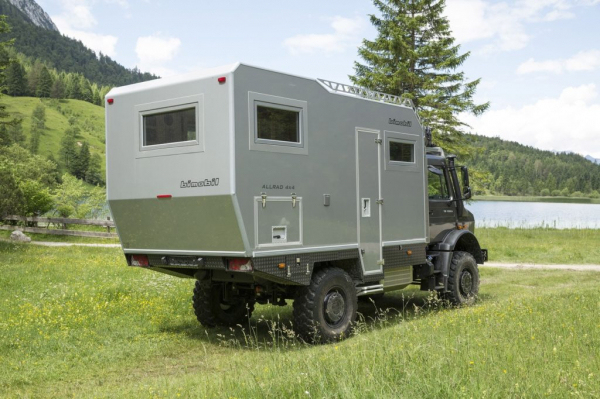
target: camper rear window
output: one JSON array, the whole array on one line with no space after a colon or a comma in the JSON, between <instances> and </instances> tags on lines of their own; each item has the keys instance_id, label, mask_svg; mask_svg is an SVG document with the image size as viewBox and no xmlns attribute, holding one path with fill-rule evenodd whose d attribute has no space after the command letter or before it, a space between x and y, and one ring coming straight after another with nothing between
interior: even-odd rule
<instances>
[{"instance_id":1,"label":"camper rear window","mask_svg":"<svg viewBox=\"0 0 600 399\"><path fill-rule=\"evenodd\" d=\"M143 146L151 146L197 140L196 113L196 108L187 108L158 113L143 115Z\"/></svg>"},{"instance_id":2,"label":"camper rear window","mask_svg":"<svg viewBox=\"0 0 600 399\"><path fill-rule=\"evenodd\" d=\"M414 154L414 144L394 141L389 141L389 160L398 162L415 163Z\"/></svg>"},{"instance_id":3,"label":"camper rear window","mask_svg":"<svg viewBox=\"0 0 600 399\"><path fill-rule=\"evenodd\" d=\"M279 141L295 143L300 143L300 111L295 110L269 107L261 105L257 105L256 115L257 131L257 139Z\"/></svg>"}]
</instances>

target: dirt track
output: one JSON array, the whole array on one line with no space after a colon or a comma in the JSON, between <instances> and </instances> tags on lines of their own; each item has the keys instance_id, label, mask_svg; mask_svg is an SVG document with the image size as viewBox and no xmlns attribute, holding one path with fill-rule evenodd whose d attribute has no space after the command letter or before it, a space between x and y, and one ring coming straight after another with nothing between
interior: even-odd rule
<instances>
[{"instance_id":1,"label":"dirt track","mask_svg":"<svg viewBox=\"0 0 600 399\"><path fill-rule=\"evenodd\" d=\"M569 265L561 264L551 265L537 264L515 263L505 263L487 262L483 267L496 267L500 268L521 269L550 269L563 270L586 271L596 271L600 272L600 265Z\"/></svg>"}]
</instances>

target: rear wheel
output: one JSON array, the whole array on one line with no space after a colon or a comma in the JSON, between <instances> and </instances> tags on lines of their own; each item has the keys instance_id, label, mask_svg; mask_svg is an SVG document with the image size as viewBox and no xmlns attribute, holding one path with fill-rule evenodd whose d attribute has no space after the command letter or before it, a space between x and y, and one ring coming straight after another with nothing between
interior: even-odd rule
<instances>
[{"instance_id":1,"label":"rear wheel","mask_svg":"<svg viewBox=\"0 0 600 399\"><path fill-rule=\"evenodd\" d=\"M238 324L245 324L251 316L254 309L255 299L238 296L229 295L225 295L226 284L213 284L207 281L196 281L193 298L193 307L198 321L205 327L214 327L218 325L229 326L234 326Z\"/></svg>"},{"instance_id":2,"label":"rear wheel","mask_svg":"<svg viewBox=\"0 0 600 399\"><path fill-rule=\"evenodd\" d=\"M314 274L309 286L300 288L295 298L293 307L294 325L296 333L305 340L311 342L330 342L349 336L351 326L356 317L357 305L357 297L354 283L348 274L339 268L327 268L318 271Z\"/></svg>"},{"instance_id":3,"label":"rear wheel","mask_svg":"<svg viewBox=\"0 0 600 399\"><path fill-rule=\"evenodd\" d=\"M449 268L448 283L448 292L444 293L443 297L455 305L470 304L474 302L478 294L479 288L479 273L476 261L470 253L459 251L455 251Z\"/></svg>"}]
</instances>

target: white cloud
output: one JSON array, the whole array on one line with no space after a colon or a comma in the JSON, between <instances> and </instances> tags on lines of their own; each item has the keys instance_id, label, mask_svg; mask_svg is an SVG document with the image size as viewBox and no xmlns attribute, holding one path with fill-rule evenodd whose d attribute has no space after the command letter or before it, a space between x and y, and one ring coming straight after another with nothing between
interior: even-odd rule
<instances>
[{"instance_id":1,"label":"white cloud","mask_svg":"<svg viewBox=\"0 0 600 399\"><path fill-rule=\"evenodd\" d=\"M585 155L591 155L600 159L600 126L597 122L597 117L600 113L600 102L598 102L598 91L595 83L576 87L568 87L564 89L558 98L546 98L520 108L509 107L499 110L492 110L479 117L475 117L471 115L463 115L462 120L472 126L474 132L487 136L496 136L506 140L514 141L542 149L554 151L570 151Z\"/></svg>"},{"instance_id":2,"label":"white cloud","mask_svg":"<svg viewBox=\"0 0 600 399\"><path fill-rule=\"evenodd\" d=\"M537 72L548 72L558 74L564 72L591 71L600 67L600 50L589 50L580 52L572 57L567 59L561 59L541 61L535 61L532 57L517 67L517 74L525 74Z\"/></svg>"},{"instance_id":3,"label":"white cloud","mask_svg":"<svg viewBox=\"0 0 600 399\"><path fill-rule=\"evenodd\" d=\"M117 4L124 8L128 8L127 0L60 0L61 6L61 13L51 17L61 33L69 37L79 40L85 45L97 53L101 52L111 57L115 57L118 38L112 35L105 35L98 33L92 31L98 24L92 12L93 4L99 2Z\"/></svg>"},{"instance_id":4,"label":"white cloud","mask_svg":"<svg viewBox=\"0 0 600 399\"><path fill-rule=\"evenodd\" d=\"M167 37L163 37L159 34L151 36L139 37L137 41L135 50L138 57L139 63L138 67L142 70L149 71L163 77L176 73L164 65L172 60L177 54L181 46L181 40L177 38Z\"/></svg>"},{"instance_id":5,"label":"white cloud","mask_svg":"<svg viewBox=\"0 0 600 399\"><path fill-rule=\"evenodd\" d=\"M362 31L364 30L366 23L362 17L348 18L337 16L331 20L331 26L333 29L333 33L325 34L308 34L298 35L285 39L283 45L294 55L305 54L309 54L317 52L328 53L340 53L344 51L349 47L357 46L360 41Z\"/></svg>"},{"instance_id":6,"label":"white cloud","mask_svg":"<svg viewBox=\"0 0 600 399\"><path fill-rule=\"evenodd\" d=\"M530 39L525 26L530 23L547 22L563 19L573 18L573 11L574 7L591 6L600 3L600 0L516 0L512 2L487 2L483 0L452 0L447 3L446 11L454 36L460 44L474 41L488 39L492 42L483 47L483 52L519 50L526 47Z\"/></svg>"}]
</instances>

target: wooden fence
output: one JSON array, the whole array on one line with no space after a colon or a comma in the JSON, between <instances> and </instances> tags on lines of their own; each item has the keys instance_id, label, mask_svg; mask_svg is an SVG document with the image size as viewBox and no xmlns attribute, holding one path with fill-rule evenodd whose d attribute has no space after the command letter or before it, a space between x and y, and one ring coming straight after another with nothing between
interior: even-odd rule
<instances>
[{"instance_id":1,"label":"wooden fence","mask_svg":"<svg viewBox=\"0 0 600 399\"><path fill-rule=\"evenodd\" d=\"M60 218L28 217L18 216L8 216L1 218L5 221L21 222L26 225L28 223L45 224L45 227L34 227L11 225L0 225L0 230L6 230L10 231L19 230L24 232L28 232L42 234L75 236L84 237L107 238L114 238L118 237L116 233L110 231L115 228L115 223L108 218L105 220L82 219ZM84 225L105 227L108 232L92 231L70 230L66 229L68 225ZM57 226L61 226L64 228L49 228L53 225Z\"/></svg>"}]
</instances>

